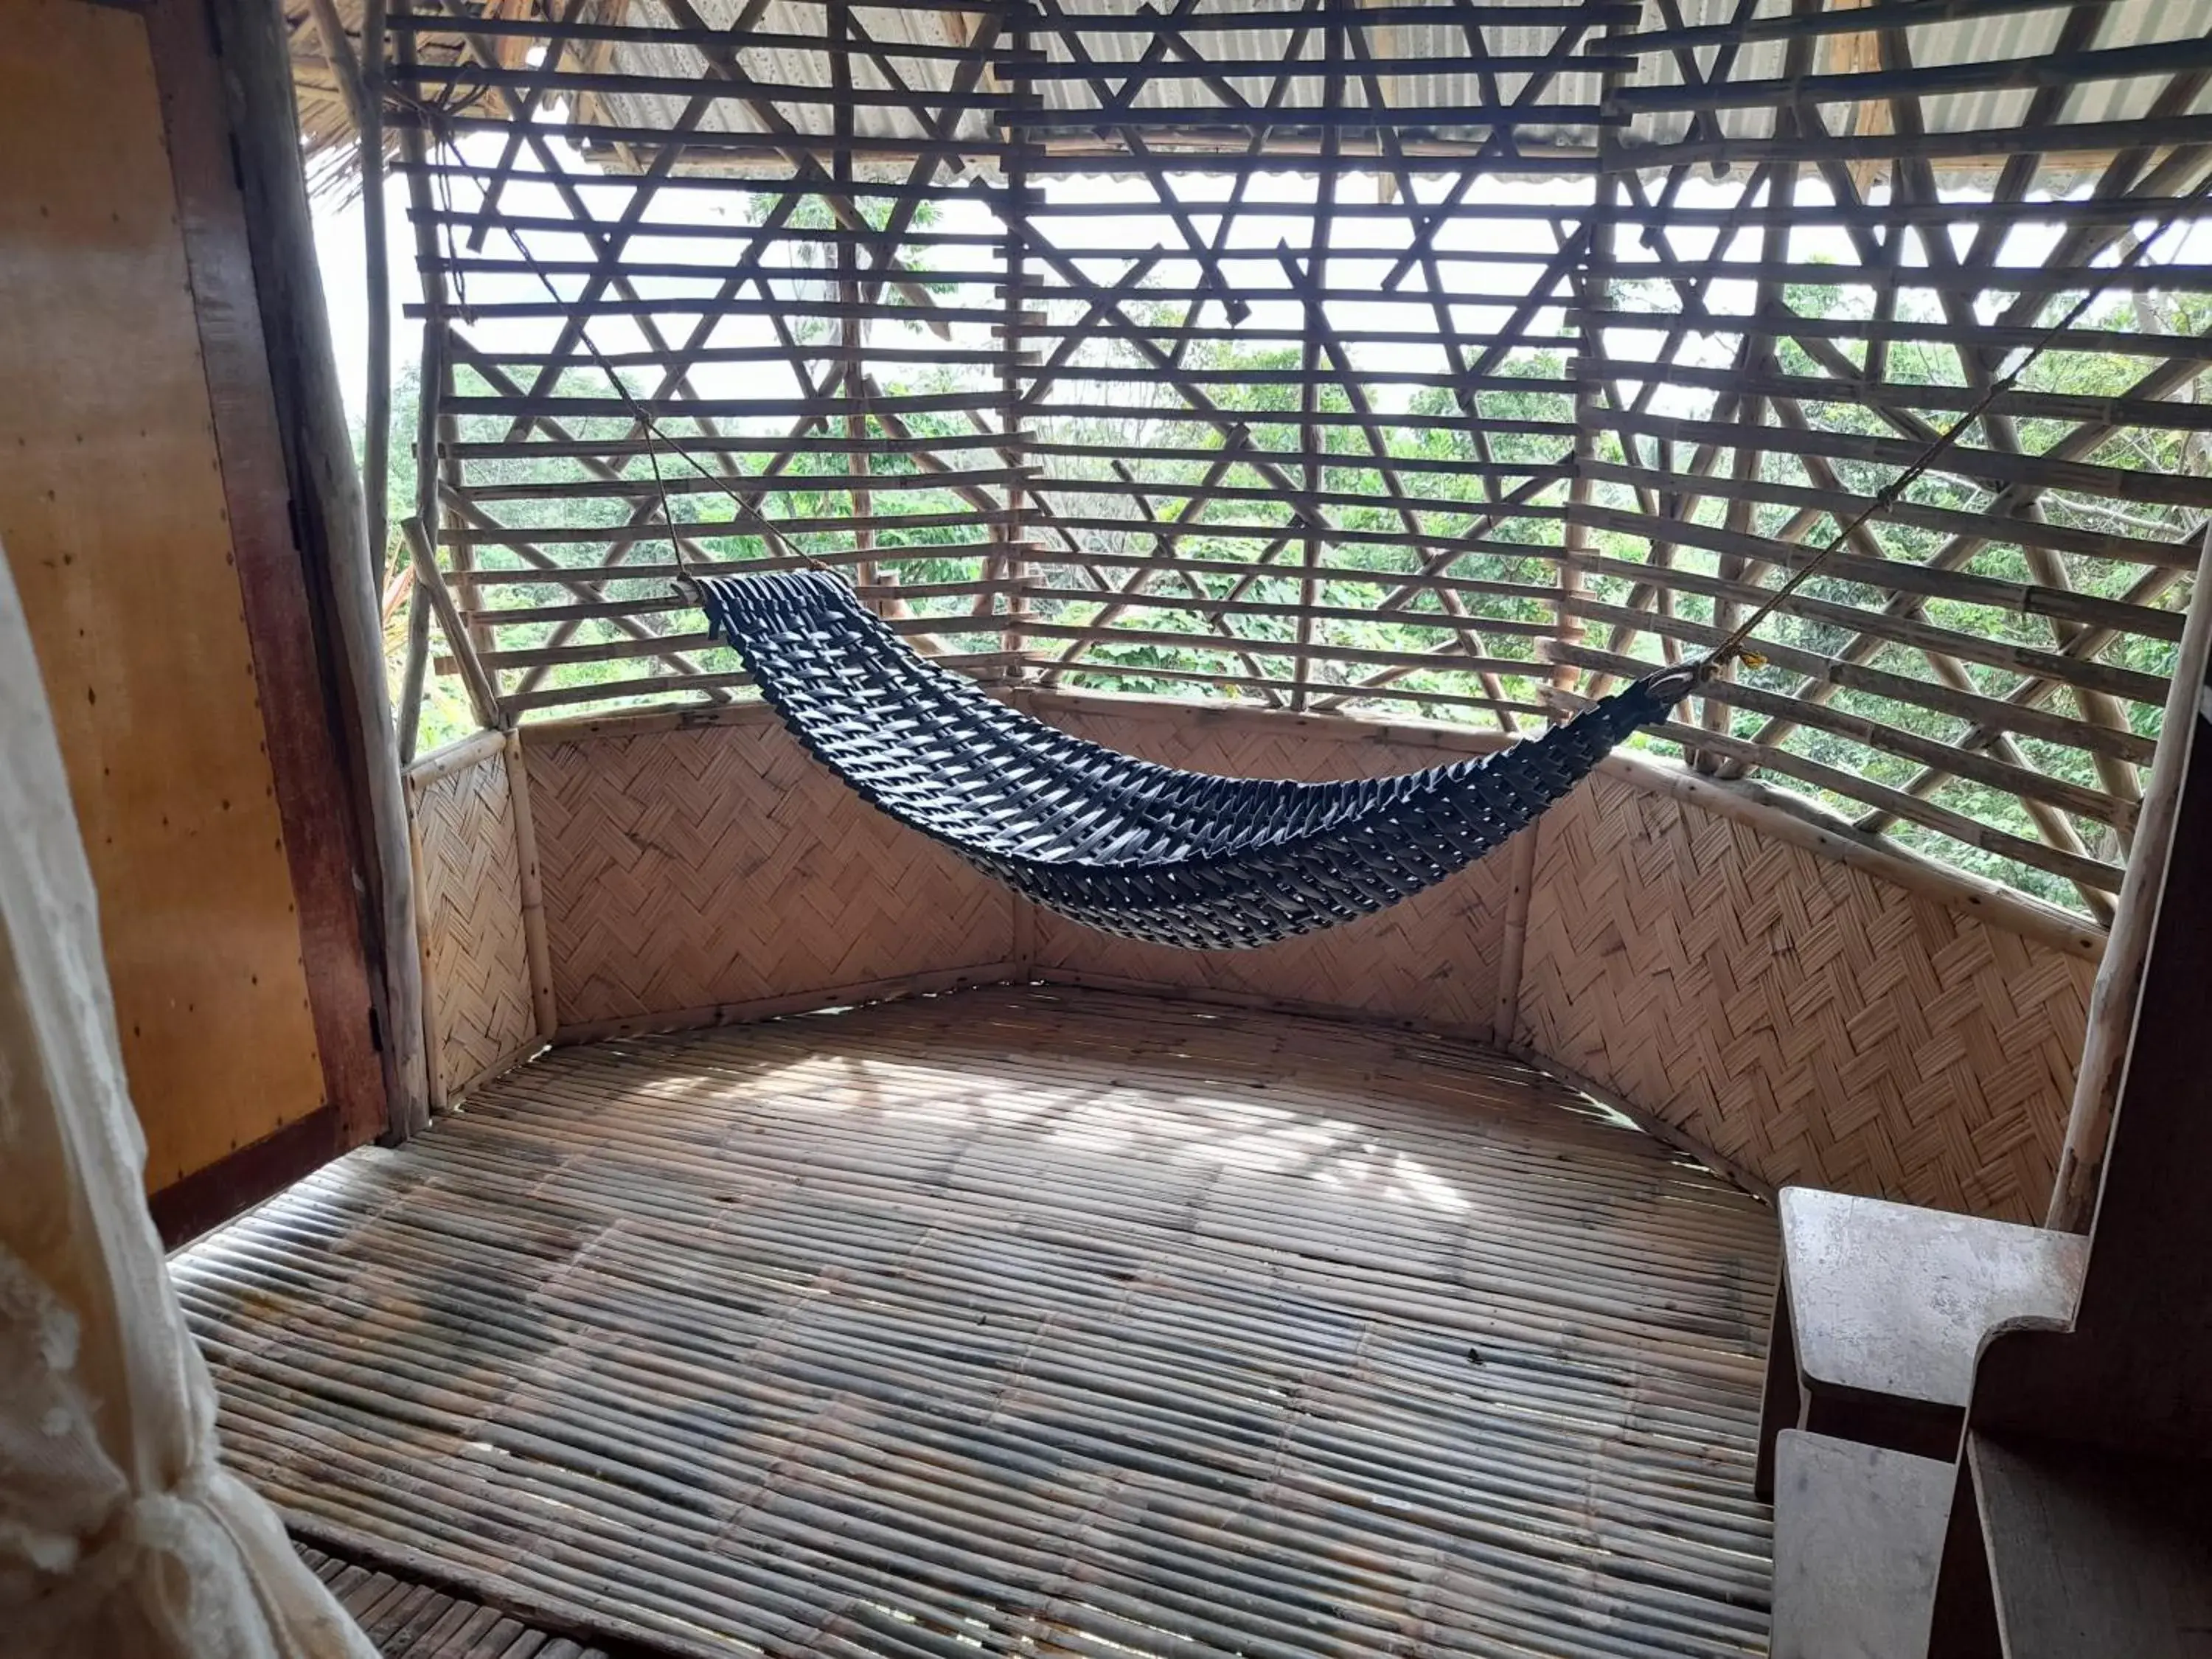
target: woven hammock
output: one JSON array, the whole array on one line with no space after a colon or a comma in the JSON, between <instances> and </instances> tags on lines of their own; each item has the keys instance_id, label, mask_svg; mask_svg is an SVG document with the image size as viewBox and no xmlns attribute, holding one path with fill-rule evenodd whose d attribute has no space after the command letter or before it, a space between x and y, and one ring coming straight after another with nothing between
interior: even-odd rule
<instances>
[{"instance_id":1,"label":"woven hammock","mask_svg":"<svg viewBox=\"0 0 2212 1659\"><path fill-rule=\"evenodd\" d=\"M1508 839L1567 793L1614 746L1638 727L1661 720L1697 680L1693 668L1670 669L1595 702L1568 723L1492 754L1402 776L1315 783L1225 778L1151 763L1073 737L988 697L971 681L918 656L830 574L810 571L698 579L696 590L711 627L741 654L764 696L805 749L871 804L1041 904L1105 933L1190 948L1247 948L1370 915L1444 879Z\"/></svg>"}]
</instances>

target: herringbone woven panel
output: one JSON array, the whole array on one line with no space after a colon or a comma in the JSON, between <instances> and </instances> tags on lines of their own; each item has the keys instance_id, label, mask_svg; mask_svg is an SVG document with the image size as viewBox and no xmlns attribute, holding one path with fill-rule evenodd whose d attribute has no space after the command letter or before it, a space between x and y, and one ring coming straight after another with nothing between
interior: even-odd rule
<instances>
[{"instance_id":1,"label":"herringbone woven panel","mask_svg":"<svg viewBox=\"0 0 2212 1659\"><path fill-rule=\"evenodd\" d=\"M1110 937L1042 910L1036 912L1035 964L1041 974L1071 973L1171 989L1205 991L1273 1004L1328 1007L1462 1035L1489 1036L1493 1021L1511 851L1503 847L1447 880L1374 916L1249 951L1194 951ZM1427 745L1336 734L1319 724L1284 721L1275 730L1248 715L1232 721L1115 714L1045 705L1036 712L1080 738L1164 764L1237 776L1319 780L1406 774L1459 757Z\"/></svg>"},{"instance_id":2,"label":"herringbone woven panel","mask_svg":"<svg viewBox=\"0 0 2212 1659\"><path fill-rule=\"evenodd\" d=\"M876 812L813 762L762 707L732 724L532 741L528 755L554 985L564 1028L665 1015L694 1016L972 966L1005 963L1012 957L1012 897L933 844Z\"/></svg>"},{"instance_id":3,"label":"herringbone woven panel","mask_svg":"<svg viewBox=\"0 0 2212 1659\"><path fill-rule=\"evenodd\" d=\"M1543 821L1519 1006L1518 1039L1772 1183L1811 1184L2016 1220L2039 1219L2047 1202L2083 1034L2094 965L1733 821L1601 775Z\"/></svg>"},{"instance_id":4,"label":"herringbone woven panel","mask_svg":"<svg viewBox=\"0 0 2212 1659\"><path fill-rule=\"evenodd\" d=\"M514 1059L537 1035L522 917L520 877L508 766L504 750L496 750L465 769L409 788L422 878L418 907L426 939L426 994L432 998L441 1099L449 1102Z\"/></svg>"},{"instance_id":5,"label":"herringbone woven panel","mask_svg":"<svg viewBox=\"0 0 2212 1659\"><path fill-rule=\"evenodd\" d=\"M2094 971L2090 961L1980 919L1970 903L1922 895L1753 827L1603 770L1540 823L1516 1029L1509 1036L1769 1182L1802 1182L2014 1218L2038 1216L2047 1196ZM727 1016L1017 971L1338 1011L1469 1035L1486 1034L1496 1014L1512 859L1510 847L1414 900L1360 922L1249 951L1194 952L1118 939L1033 909L865 805L822 769L761 708L701 727L547 737L531 744L532 787L556 990L567 1028ZM1037 711L1080 736L1171 764L1253 776L1354 776L1417 769L1439 757L1418 734L1340 732L1327 723L1036 698Z\"/></svg>"}]
</instances>

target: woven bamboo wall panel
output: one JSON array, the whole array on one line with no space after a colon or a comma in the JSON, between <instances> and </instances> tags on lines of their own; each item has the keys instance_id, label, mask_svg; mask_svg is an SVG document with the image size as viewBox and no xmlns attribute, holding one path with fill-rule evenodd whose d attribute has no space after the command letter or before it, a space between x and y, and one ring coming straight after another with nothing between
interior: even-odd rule
<instances>
[{"instance_id":1,"label":"woven bamboo wall panel","mask_svg":"<svg viewBox=\"0 0 2212 1659\"><path fill-rule=\"evenodd\" d=\"M483 1079L503 1069L535 1042L538 1033L531 992L515 820L506 750L495 748L476 764L410 786L421 884L417 904L424 941L424 967L441 1101L449 1103Z\"/></svg>"},{"instance_id":2,"label":"woven bamboo wall panel","mask_svg":"<svg viewBox=\"0 0 2212 1659\"><path fill-rule=\"evenodd\" d=\"M1735 821L1602 775L1543 820L1516 1038L1773 1184L1810 1184L2017 1220L2039 1219L2049 1195L2084 1030L2094 964Z\"/></svg>"},{"instance_id":3,"label":"woven bamboo wall panel","mask_svg":"<svg viewBox=\"0 0 2212 1659\"><path fill-rule=\"evenodd\" d=\"M930 842L880 816L815 763L763 708L760 719L706 726L533 740L527 750L555 992L564 1030L666 1016L695 1019L805 996L1008 962L1012 956L1013 899Z\"/></svg>"},{"instance_id":4,"label":"woven bamboo wall panel","mask_svg":"<svg viewBox=\"0 0 2212 1659\"><path fill-rule=\"evenodd\" d=\"M1500 849L1446 882L1374 917L1249 951L1190 951L1101 934L1044 911L1037 915L1034 962L1041 975L1099 978L1273 1005L1326 1008L1484 1039L1492 1035L1512 851ZM1079 737L1164 763L1231 775L1316 780L1401 774L1459 758L1432 747L1329 730L1317 721L1269 723L1249 712L1222 719L1194 708L1176 720L1152 714L1122 715L1044 702L1036 712Z\"/></svg>"}]
</instances>

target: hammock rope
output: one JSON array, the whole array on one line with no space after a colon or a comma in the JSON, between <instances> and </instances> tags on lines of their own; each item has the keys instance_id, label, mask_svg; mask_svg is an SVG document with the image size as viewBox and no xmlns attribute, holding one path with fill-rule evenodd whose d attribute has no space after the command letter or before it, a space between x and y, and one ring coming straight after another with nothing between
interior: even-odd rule
<instances>
[{"instance_id":1,"label":"hammock rope","mask_svg":"<svg viewBox=\"0 0 2212 1659\"><path fill-rule=\"evenodd\" d=\"M1633 730L1658 721L1705 677L1704 664L1669 668L1597 702L1563 726L1492 754L1401 776L1331 783L1229 778L1158 765L1082 740L989 697L973 681L921 658L831 574L806 570L693 579L712 629L742 655L765 697L809 752L871 804L1039 903L1103 932L1188 948L1247 948L1377 912L1446 878L1509 838L1565 795Z\"/></svg>"},{"instance_id":2,"label":"hammock rope","mask_svg":"<svg viewBox=\"0 0 2212 1659\"><path fill-rule=\"evenodd\" d=\"M2145 258L2153 246L2179 223L2189 204L2212 191L2212 179L2130 246L2094 285L2086 289L2060 318L2040 332L2007 373L1991 378L1975 402L1932 439L1912 461L1878 492L1814 555L1777 587L1704 659L1716 672L1729 660L1740 659L1755 669L1765 661L1747 642L1753 631L1850 541L1862 527L1895 507L1911 487L2013 387L2058 338L2076 324L2120 276Z\"/></svg>"}]
</instances>

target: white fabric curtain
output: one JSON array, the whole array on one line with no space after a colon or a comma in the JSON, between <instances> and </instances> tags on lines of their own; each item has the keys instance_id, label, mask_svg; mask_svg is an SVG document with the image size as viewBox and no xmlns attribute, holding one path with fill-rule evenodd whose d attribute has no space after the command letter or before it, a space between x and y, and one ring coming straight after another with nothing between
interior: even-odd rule
<instances>
[{"instance_id":1,"label":"white fabric curtain","mask_svg":"<svg viewBox=\"0 0 2212 1659\"><path fill-rule=\"evenodd\" d=\"M219 1464L211 1381L185 1323L143 1195L143 1140L128 1096L97 927L95 901L43 685L13 575L0 554L0 1655L33 1659L376 1659L367 1639L293 1553L274 1510Z\"/></svg>"}]
</instances>

